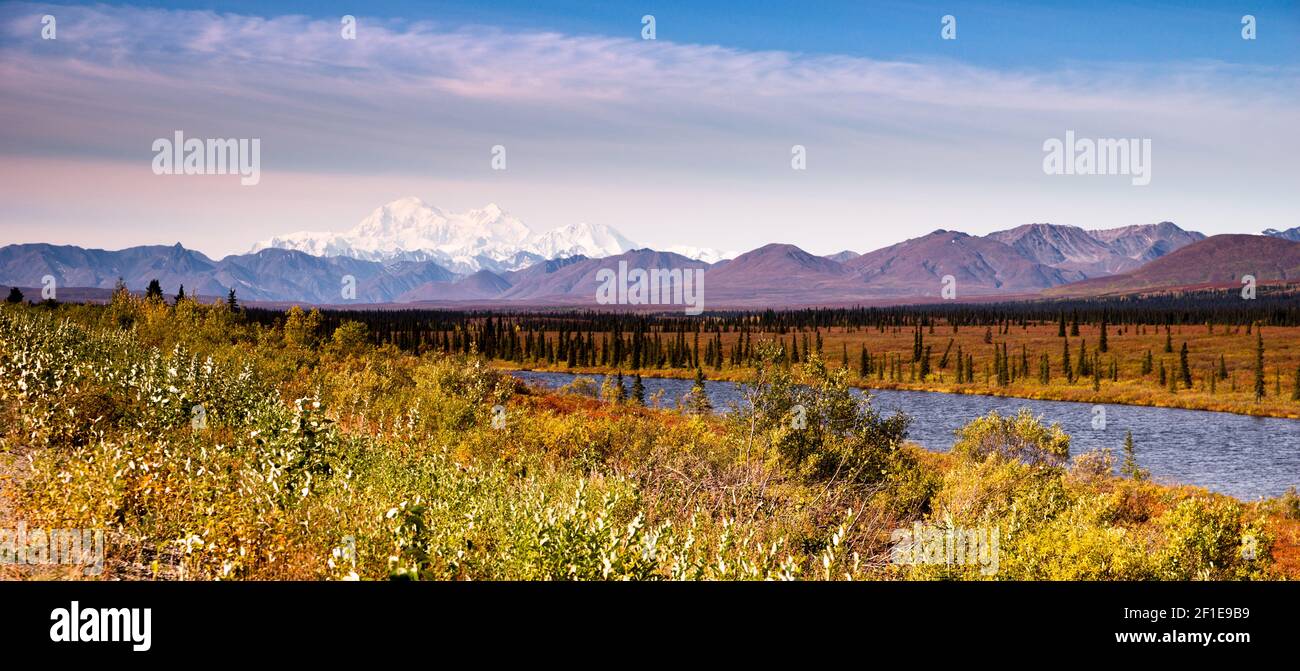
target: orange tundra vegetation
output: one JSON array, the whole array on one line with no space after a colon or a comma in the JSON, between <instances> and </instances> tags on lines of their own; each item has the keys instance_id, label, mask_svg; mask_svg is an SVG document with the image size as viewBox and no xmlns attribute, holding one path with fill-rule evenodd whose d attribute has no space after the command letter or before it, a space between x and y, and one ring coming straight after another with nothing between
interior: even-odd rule
<instances>
[{"instance_id":1,"label":"orange tundra vegetation","mask_svg":"<svg viewBox=\"0 0 1300 671\"><path fill-rule=\"evenodd\" d=\"M951 454L931 454L905 441L909 417L883 415L851 394L858 372L836 364L839 343L868 344L878 356L902 352L912 333L822 333L823 344L790 363L775 344L756 342L752 365L722 371L750 383L740 411L716 416L694 402L681 412L644 408L612 385L581 383L557 394L523 386L475 354L411 353L369 344L364 326L323 330L319 314L294 308L270 325L254 323L232 306L141 299L122 292L106 305L0 306L0 468L4 493L0 527L93 528L107 531L107 579L690 580L808 579L1117 580L1265 580L1297 577L1298 495L1247 503L1196 488L1159 486L1140 476L1118 477L1110 452L1071 455L1068 434L1029 415L979 417L961 430ZM994 543L996 563L899 560L930 555L899 551L897 532L910 529L975 530ZM1173 331L1174 344L1187 340L1199 366L1246 339L1244 333L1200 333ZM1112 334L1124 368L1165 335L1161 332ZM1048 326L994 333L994 339L1060 347ZM979 333L935 330L924 342L942 347L950 336L980 353L992 351ZM975 383L948 382L952 367L933 369L935 379L894 384L981 385L978 365ZM5 577L40 577L42 569L4 566ZM1281 332L1265 331L1276 353Z\"/></svg>"}]
</instances>

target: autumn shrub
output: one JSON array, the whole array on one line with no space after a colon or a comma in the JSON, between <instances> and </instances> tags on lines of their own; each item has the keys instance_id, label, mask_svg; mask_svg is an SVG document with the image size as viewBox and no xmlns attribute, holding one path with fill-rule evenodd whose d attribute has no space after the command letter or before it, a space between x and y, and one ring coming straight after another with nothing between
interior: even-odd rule
<instances>
[{"instance_id":1,"label":"autumn shrub","mask_svg":"<svg viewBox=\"0 0 1300 671\"><path fill-rule=\"evenodd\" d=\"M1069 469L1069 476L1073 481L1085 485L1097 483L1110 478L1114 475L1116 461L1113 450L1109 448L1103 448L1078 455L1072 460Z\"/></svg>"},{"instance_id":2,"label":"autumn shrub","mask_svg":"<svg viewBox=\"0 0 1300 671\"><path fill-rule=\"evenodd\" d=\"M768 450L785 468L815 480L841 479L866 483L882 481L897 471L914 467L908 455L901 450L911 420L901 413L884 418L872 407L869 398L853 396L845 368L830 369L813 353L796 377L773 361L769 351L767 360L760 364L756 379L746 392L746 402L737 408L732 421L733 432L759 450ZM755 436L761 443L753 445Z\"/></svg>"},{"instance_id":3,"label":"autumn shrub","mask_svg":"<svg viewBox=\"0 0 1300 671\"><path fill-rule=\"evenodd\" d=\"M955 454L972 461L984 461L993 456L1037 466L1060 466L1069 459L1069 436L1057 425L1045 426L1026 408L1022 408L1015 416L1006 417L994 411L985 416L977 418L957 431L957 440L952 449Z\"/></svg>"},{"instance_id":4,"label":"autumn shrub","mask_svg":"<svg viewBox=\"0 0 1300 671\"><path fill-rule=\"evenodd\" d=\"M1260 521L1243 521L1243 510L1240 504L1221 497L1194 497L1183 500L1156 521L1163 538L1156 556L1159 577L1175 580L1212 580L1257 578L1266 576L1270 566L1272 539Z\"/></svg>"},{"instance_id":5,"label":"autumn shrub","mask_svg":"<svg viewBox=\"0 0 1300 671\"><path fill-rule=\"evenodd\" d=\"M1281 496L1275 499L1270 507L1274 508L1283 516L1289 519L1295 520L1300 519L1300 493L1297 492L1297 488L1293 486L1287 489Z\"/></svg>"}]
</instances>

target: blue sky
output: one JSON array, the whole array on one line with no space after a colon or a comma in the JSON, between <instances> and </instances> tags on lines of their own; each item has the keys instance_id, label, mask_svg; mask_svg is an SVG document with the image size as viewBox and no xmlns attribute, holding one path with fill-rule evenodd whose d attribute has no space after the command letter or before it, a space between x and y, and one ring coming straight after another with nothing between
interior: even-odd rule
<instances>
[{"instance_id":1,"label":"blue sky","mask_svg":"<svg viewBox=\"0 0 1300 671\"><path fill-rule=\"evenodd\" d=\"M612 225L640 244L745 250L770 242L791 242L816 253L872 249L941 228L983 233L1038 221L1101 228L1168 220L1209 234L1298 226L1295 156L1300 155L1300 12L1295 3L635 2L347 3L248 2L92 4L4 3L0 14L0 243L43 241L110 247L179 242L216 256L247 250L254 241L297 230L344 231L384 202L411 195L452 211L496 203L538 231L582 221ZM253 188L222 176L162 177L150 173L151 142L181 129L192 137L261 138L263 180ZM1045 175L1042 144L1068 131L1083 137L1151 139L1152 184L1135 188L1126 177ZM340 40L339 16L359 16L357 40ZM489 170L490 147L507 147L509 170ZM1242 40L1240 18L1249 12L1258 18L1258 39ZM58 18L58 40L40 40L40 16ZM957 18L957 40L940 40L940 16ZM656 16L657 40L640 40L642 14ZM793 145L807 147L808 170L790 170Z\"/></svg>"},{"instance_id":2,"label":"blue sky","mask_svg":"<svg viewBox=\"0 0 1300 671\"><path fill-rule=\"evenodd\" d=\"M1300 6L1294 0L1118 2L1112 0L1019 2L820 0L803 1L597 0L502 0L471 2L418 1L357 3L353 0L286 2L244 0L229 2L140 2L135 5L208 9L245 14L300 14L318 17L358 14L432 21L452 26L489 25L520 30L545 30L573 34L638 36L641 15L655 15L660 39L748 49L848 55L880 59L923 59L950 58L997 67L1045 67L1077 60L1161 62L1202 59L1219 59L1244 63L1295 63L1300 56ZM1251 44L1237 38L1243 13L1265 17L1265 39ZM957 17L959 40L946 42L925 39L938 32L940 16Z\"/></svg>"},{"instance_id":3,"label":"blue sky","mask_svg":"<svg viewBox=\"0 0 1300 671\"><path fill-rule=\"evenodd\" d=\"M742 48L850 55L882 59L958 59L983 65L1037 68L1074 60L1159 61L1218 59L1240 62L1295 62L1300 54L1300 12L1294 0L1273 0L1230 3L1223 1L1186 1L1182 3L1095 1L1039 1L1032 3L972 3L968 1L786 1L762 0L734 1L665 0L607 1L417 1L362 3L345 0L297 1L290 3L246 0L211 3L133 3L147 7L210 9L245 14L303 14L322 18L351 13L445 23L449 26L488 25L520 30L552 30L567 34L638 36L642 14L654 14L661 39ZM1238 39L1242 14L1264 16L1267 39L1250 44ZM959 39L950 43L918 38L939 31L939 16L957 16Z\"/></svg>"}]
</instances>

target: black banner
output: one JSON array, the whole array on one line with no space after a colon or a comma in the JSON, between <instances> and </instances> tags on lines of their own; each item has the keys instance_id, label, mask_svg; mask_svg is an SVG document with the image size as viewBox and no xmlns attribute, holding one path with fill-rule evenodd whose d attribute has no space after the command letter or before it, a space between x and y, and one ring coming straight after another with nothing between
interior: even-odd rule
<instances>
[{"instance_id":1,"label":"black banner","mask_svg":"<svg viewBox=\"0 0 1300 671\"><path fill-rule=\"evenodd\" d=\"M1295 583L727 583L723 584L465 583L8 583L0 585L0 639L49 661L69 656L165 663L201 659L206 662L277 658L336 660L400 649L436 651L440 646L524 661L557 658L564 649L625 655L650 650L676 660L700 653L720 660L761 661L776 653L801 656L901 654L920 662L936 659L993 660L1032 651L1105 657L1206 657L1241 660L1289 652L1296 642L1296 605L1300 590Z\"/></svg>"}]
</instances>

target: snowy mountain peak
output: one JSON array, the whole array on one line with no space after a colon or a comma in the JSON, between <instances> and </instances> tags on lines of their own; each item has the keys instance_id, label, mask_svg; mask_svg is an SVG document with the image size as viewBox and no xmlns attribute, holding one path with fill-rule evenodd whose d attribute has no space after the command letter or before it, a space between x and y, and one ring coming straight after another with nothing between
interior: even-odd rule
<instances>
[{"instance_id":1,"label":"snowy mountain peak","mask_svg":"<svg viewBox=\"0 0 1300 671\"><path fill-rule=\"evenodd\" d=\"M674 245L663 248L663 251L674 253L698 261L706 263L713 264L723 260L728 260L737 257L739 252L731 251L725 251L712 248L705 248L682 245Z\"/></svg>"},{"instance_id":2,"label":"snowy mountain peak","mask_svg":"<svg viewBox=\"0 0 1300 671\"><path fill-rule=\"evenodd\" d=\"M609 226L584 222L580 222L560 227L536 236L530 241L531 251L549 259L581 255L593 258L616 255L634 249L637 245Z\"/></svg>"},{"instance_id":3,"label":"snowy mountain peak","mask_svg":"<svg viewBox=\"0 0 1300 671\"><path fill-rule=\"evenodd\" d=\"M373 261L408 260L433 260L456 273L467 274L486 269L499 272L519 269L539 260L581 255L595 258L619 254L637 246L612 228L602 224L572 224L540 234L534 232L519 219L505 212L495 203L458 213L444 211L416 197L405 197L390 202L376 209L353 228L343 233L304 231L270 238L253 245L253 253L268 248L294 249L318 256L344 256Z\"/></svg>"}]
</instances>

